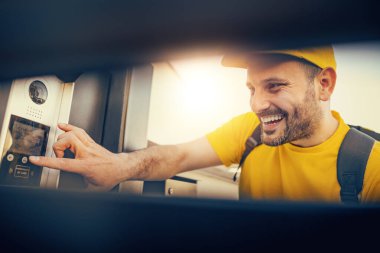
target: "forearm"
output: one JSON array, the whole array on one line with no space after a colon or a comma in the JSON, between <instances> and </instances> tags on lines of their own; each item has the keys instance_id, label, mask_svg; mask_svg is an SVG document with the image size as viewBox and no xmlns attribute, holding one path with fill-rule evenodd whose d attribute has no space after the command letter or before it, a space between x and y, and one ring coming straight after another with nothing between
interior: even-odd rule
<instances>
[{"instance_id":1,"label":"forearm","mask_svg":"<svg viewBox=\"0 0 380 253\"><path fill-rule=\"evenodd\" d=\"M88 189L95 190L108 190L113 188L117 184L126 180L161 180L169 178L179 173L200 168L222 164L217 155L205 137L199 139L194 141L173 146L153 146L146 149L130 153L122 153L116 154L109 151L96 143L81 129L66 124L59 124L60 129L66 132L59 136L59 140L52 146L57 157L30 157L30 161L39 166L48 167L79 174L83 176L86 180ZM63 153L68 148L75 153L75 159L63 158Z\"/></svg>"},{"instance_id":2,"label":"forearm","mask_svg":"<svg viewBox=\"0 0 380 253\"><path fill-rule=\"evenodd\" d=\"M149 148L129 153L125 153L119 154L121 156L122 166L123 175L125 175L125 179L132 180L161 180L169 178L175 175L181 171L183 162L186 156L185 152L181 151L179 147L174 145L168 145L164 146L153 146Z\"/></svg>"}]
</instances>

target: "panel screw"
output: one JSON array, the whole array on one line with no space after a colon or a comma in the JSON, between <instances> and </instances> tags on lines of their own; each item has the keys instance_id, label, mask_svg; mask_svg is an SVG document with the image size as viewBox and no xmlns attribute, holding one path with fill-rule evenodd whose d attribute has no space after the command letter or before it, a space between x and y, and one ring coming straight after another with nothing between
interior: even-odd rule
<instances>
[{"instance_id":1,"label":"panel screw","mask_svg":"<svg viewBox=\"0 0 380 253\"><path fill-rule=\"evenodd\" d=\"M172 188L168 188L168 194L171 195L174 193L174 189Z\"/></svg>"}]
</instances>

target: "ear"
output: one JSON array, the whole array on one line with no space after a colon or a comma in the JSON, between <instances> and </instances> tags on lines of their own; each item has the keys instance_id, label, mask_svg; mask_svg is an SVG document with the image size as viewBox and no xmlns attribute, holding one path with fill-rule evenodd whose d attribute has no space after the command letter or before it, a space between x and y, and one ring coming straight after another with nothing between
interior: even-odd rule
<instances>
[{"instance_id":1,"label":"ear","mask_svg":"<svg viewBox=\"0 0 380 253\"><path fill-rule=\"evenodd\" d=\"M336 73L334 69L329 67L329 68L324 69L318 74L317 79L318 84L319 88L319 96L320 100L324 101L328 101L330 98L334 90L336 82Z\"/></svg>"}]
</instances>

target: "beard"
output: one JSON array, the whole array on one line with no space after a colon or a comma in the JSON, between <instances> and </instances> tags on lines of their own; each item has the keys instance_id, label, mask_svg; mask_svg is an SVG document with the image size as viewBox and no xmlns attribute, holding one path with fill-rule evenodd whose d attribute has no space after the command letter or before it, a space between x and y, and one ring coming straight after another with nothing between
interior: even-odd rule
<instances>
[{"instance_id":1,"label":"beard","mask_svg":"<svg viewBox=\"0 0 380 253\"><path fill-rule=\"evenodd\" d=\"M292 112L289 112L277 107L275 108L271 108L259 114L259 118L266 115L274 115L279 114L283 115L283 119L285 122L285 127L283 130L279 129L268 131L261 130L261 139L264 144L271 146L278 146L283 144L301 139L305 139L309 138L314 134L320 123L319 123L322 117L322 111L315 97L315 90L311 87L305 92L305 97L302 103L294 106ZM280 133L275 137L276 131L280 131Z\"/></svg>"}]
</instances>

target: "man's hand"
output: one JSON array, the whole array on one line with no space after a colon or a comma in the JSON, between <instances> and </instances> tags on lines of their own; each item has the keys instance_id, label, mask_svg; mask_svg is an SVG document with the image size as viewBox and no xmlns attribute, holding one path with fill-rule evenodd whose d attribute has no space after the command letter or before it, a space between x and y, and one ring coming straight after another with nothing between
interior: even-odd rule
<instances>
[{"instance_id":1,"label":"man's hand","mask_svg":"<svg viewBox=\"0 0 380 253\"><path fill-rule=\"evenodd\" d=\"M219 158L205 137L187 143L176 145L159 145L129 153L114 154L96 143L84 130L68 124L60 124L57 126L65 132L59 136L57 142L52 146L57 158L49 157L30 157L30 161L37 165L58 169L69 172L77 173L83 176L88 184L88 189L93 190L110 190L118 183L129 179L138 180L161 180L169 178L179 173L187 171L221 164ZM70 149L75 155L75 159L62 158L66 149Z\"/></svg>"},{"instance_id":2,"label":"man's hand","mask_svg":"<svg viewBox=\"0 0 380 253\"><path fill-rule=\"evenodd\" d=\"M53 149L57 158L49 157L30 157L30 161L35 165L58 169L69 172L77 173L83 176L88 184L87 187L90 190L110 190L118 183L126 179L122 172L124 166L121 155L112 153L95 142L83 129L67 124L59 124L58 127L65 132L59 136L57 142L53 145ZM75 155L75 159L63 158L65 149L70 149ZM122 154L125 156L128 154Z\"/></svg>"}]
</instances>

